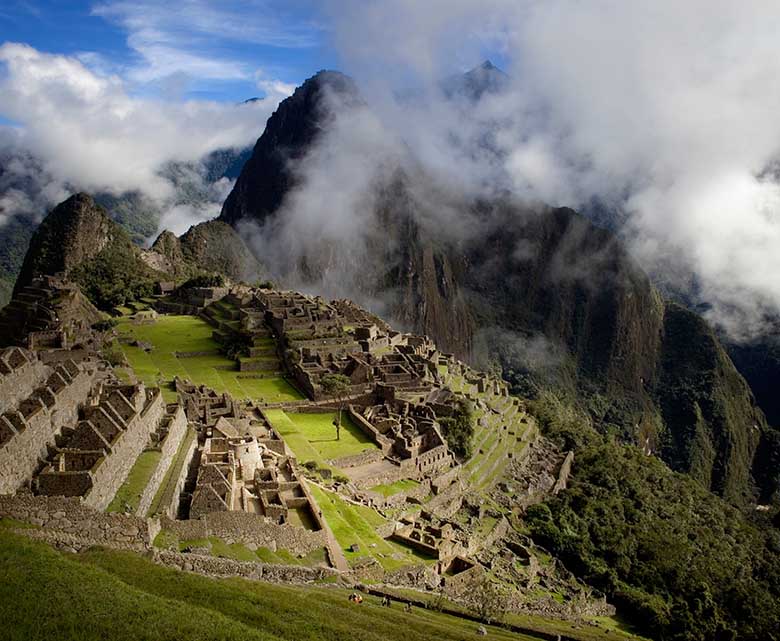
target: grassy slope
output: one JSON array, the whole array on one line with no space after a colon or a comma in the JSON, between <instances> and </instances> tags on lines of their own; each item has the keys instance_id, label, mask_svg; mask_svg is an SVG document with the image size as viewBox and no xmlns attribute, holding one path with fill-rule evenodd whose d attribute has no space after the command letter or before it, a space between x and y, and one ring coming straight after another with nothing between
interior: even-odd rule
<instances>
[{"instance_id":1,"label":"grassy slope","mask_svg":"<svg viewBox=\"0 0 780 641\"><path fill-rule=\"evenodd\" d=\"M175 376L189 379L199 384L204 384L219 392L227 392L239 399L253 399L271 402L295 400L302 398L300 394L282 378L239 378L239 373L235 368L235 362L220 354L182 358L177 358L174 352L204 352L217 350L219 346L211 337L212 327L200 318L189 316L161 316L155 323L135 325L129 318L120 320L119 331L143 342L151 343L156 348L148 353L137 347L122 345L123 350L137 376L148 384L157 384L159 380L170 382Z\"/></svg>"},{"instance_id":2,"label":"grassy slope","mask_svg":"<svg viewBox=\"0 0 780 641\"><path fill-rule=\"evenodd\" d=\"M130 641L257 639L388 641L458 640L475 634L476 624L427 611L404 614L400 608L381 608L377 599L369 597L360 607L347 602L347 590L277 586L237 579L215 580L162 568L137 555L96 549L80 556L63 555L42 544L34 543L0 530L0 614L4 639L29 641L62 639ZM505 640L529 638L490 628L489 638Z\"/></svg>"},{"instance_id":3,"label":"grassy slope","mask_svg":"<svg viewBox=\"0 0 780 641\"><path fill-rule=\"evenodd\" d=\"M365 506L349 503L335 493L324 490L312 484L310 488L318 505L343 551L348 562L353 563L362 558L373 557L387 570L393 570L410 565L418 565L422 562L431 562L433 561L406 547L392 541L381 538L376 532L376 528L384 524L386 520L374 510ZM359 544L359 552L353 552L348 549L354 544Z\"/></svg>"}]
</instances>

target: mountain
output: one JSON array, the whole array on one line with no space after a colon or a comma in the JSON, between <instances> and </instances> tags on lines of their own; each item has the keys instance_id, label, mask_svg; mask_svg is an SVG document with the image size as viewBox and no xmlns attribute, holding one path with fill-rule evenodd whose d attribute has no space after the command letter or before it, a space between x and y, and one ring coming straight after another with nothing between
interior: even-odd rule
<instances>
[{"instance_id":1,"label":"mountain","mask_svg":"<svg viewBox=\"0 0 780 641\"><path fill-rule=\"evenodd\" d=\"M41 223L33 234L13 292L18 293L38 275L62 273L80 285L82 290L97 307L107 311L151 294L156 282L162 280L179 281L198 274L216 272L235 280L253 278L259 274L261 267L236 232L229 226L218 221L210 221L194 226L179 238L170 232L163 232L149 251L139 248L124 229L110 218L107 211L88 194L78 193L55 207Z\"/></svg>"},{"instance_id":2,"label":"mountain","mask_svg":"<svg viewBox=\"0 0 780 641\"><path fill-rule=\"evenodd\" d=\"M288 164L300 160L332 115L328 105L337 100L346 105L355 104L360 100L355 83L345 75L331 71L322 71L295 90L271 116L262 135L254 147L222 209L220 220L234 225L243 218L259 219L276 211L281 204L283 198L294 184L294 177L288 169ZM264 180L263 176L270 176L271 180Z\"/></svg>"},{"instance_id":3,"label":"mountain","mask_svg":"<svg viewBox=\"0 0 780 641\"><path fill-rule=\"evenodd\" d=\"M441 84L442 91L449 98L465 98L476 103L485 93L499 93L507 88L509 83L509 76L487 59L482 64L466 73L452 76L444 80Z\"/></svg>"},{"instance_id":4,"label":"mountain","mask_svg":"<svg viewBox=\"0 0 780 641\"><path fill-rule=\"evenodd\" d=\"M168 202L162 203L137 190L117 194L105 191L92 194L94 200L104 208L110 218L121 225L129 234L134 243L141 246L159 230L165 211L177 208L186 208L193 211L201 219L209 217L221 204L230 181L235 180L251 153L251 147L243 149L221 149L213 151L199 162L177 162L168 164L158 172L172 187L173 195ZM45 169L39 160L17 149L0 150L0 307L9 301L31 237L39 222L56 203L57 195L63 190L78 191L71 186L59 184Z\"/></svg>"},{"instance_id":5,"label":"mountain","mask_svg":"<svg viewBox=\"0 0 780 641\"><path fill-rule=\"evenodd\" d=\"M285 277L295 277L298 286L322 287L338 256L340 282L354 283L353 297L367 305L380 299L391 320L433 337L440 346L469 361L501 367L508 378L520 381L532 377L580 399L599 428L659 454L674 469L691 473L701 484L738 504L753 499L757 481L765 497L776 484L777 472L765 468L766 453L758 446L774 438L747 385L708 326L693 313L666 302L612 233L598 228L571 209L524 205L507 196L478 198L441 187L411 160L384 174L375 186L368 226L376 226L381 235L362 246L321 242L309 245ZM268 244L285 224L283 204L300 183L300 168L338 115L365 104L353 80L336 72L321 72L305 82L273 114L222 209L220 219L236 227L247 221L264 226ZM461 87L472 87L472 79L496 74L491 66L483 66L461 81ZM441 224L444 210L457 225ZM458 234L458 225L469 230Z\"/></svg>"}]
</instances>

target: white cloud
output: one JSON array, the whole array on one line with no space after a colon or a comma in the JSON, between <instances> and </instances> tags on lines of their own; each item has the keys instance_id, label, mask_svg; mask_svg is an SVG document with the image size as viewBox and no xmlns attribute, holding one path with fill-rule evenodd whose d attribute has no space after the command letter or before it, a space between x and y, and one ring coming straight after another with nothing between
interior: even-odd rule
<instances>
[{"instance_id":1,"label":"white cloud","mask_svg":"<svg viewBox=\"0 0 780 641\"><path fill-rule=\"evenodd\" d=\"M191 79L224 81L235 80L251 80L256 65L244 59L241 51L236 51L234 46L259 45L286 48L303 48L312 46L318 42L319 30L314 24L301 21L293 22L285 17L285 4L256 0L239 2L228 0L217 3L204 0L188 0L172 3L165 3L158 0L110 0L95 4L92 13L119 25L128 32L127 44L138 56L138 61L125 70L125 75L130 81L142 84L165 80L173 76Z\"/></svg>"},{"instance_id":2,"label":"white cloud","mask_svg":"<svg viewBox=\"0 0 780 641\"><path fill-rule=\"evenodd\" d=\"M73 58L42 53L26 45L7 43L0 47L0 63L5 67L0 79L0 114L21 124L17 143L38 159L46 172L59 182L89 191L106 191L117 193L137 189L160 200L170 195L172 186L159 172L163 165L171 161L194 162L213 149L246 147L255 140L269 115L285 94L278 91L259 101L238 105L201 101L173 102L133 97L126 92L123 81L119 77L98 75Z\"/></svg>"},{"instance_id":3,"label":"white cloud","mask_svg":"<svg viewBox=\"0 0 780 641\"><path fill-rule=\"evenodd\" d=\"M665 271L682 267L695 271L705 299L714 305L712 319L728 323L735 312L742 329L755 329L763 311L780 309L780 187L765 171L780 155L780 42L776 33L780 7L772 0L708 0L637 2L598 0L593 2L512 0L398 0L379 3L333 0L327 4L334 21L335 44L378 108L389 110L378 87L388 79L434 81L470 59L475 64L486 50L500 50L514 83L505 96L487 100L466 118L441 105L391 121L427 168L466 185L489 178L525 197L559 205L579 206L595 196L629 214L627 233L635 252L648 267ZM491 125L495 155L465 152L486 123Z\"/></svg>"}]
</instances>

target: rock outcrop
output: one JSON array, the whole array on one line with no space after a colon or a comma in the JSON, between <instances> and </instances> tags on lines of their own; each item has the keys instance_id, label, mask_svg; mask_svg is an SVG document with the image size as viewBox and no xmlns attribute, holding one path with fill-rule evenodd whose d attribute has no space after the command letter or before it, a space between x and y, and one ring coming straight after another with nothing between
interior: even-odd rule
<instances>
[{"instance_id":1,"label":"rock outcrop","mask_svg":"<svg viewBox=\"0 0 780 641\"><path fill-rule=\"evenodd\" d=\"M30 284L35 276L67 272L96 256L107 246L115 234L115 225L110 221L102 207L98 206L91 197L83 193L78 193L57 206L41 223L33 235L14 289L16 293L23 287Z\"/></svg>"}]
</instances>

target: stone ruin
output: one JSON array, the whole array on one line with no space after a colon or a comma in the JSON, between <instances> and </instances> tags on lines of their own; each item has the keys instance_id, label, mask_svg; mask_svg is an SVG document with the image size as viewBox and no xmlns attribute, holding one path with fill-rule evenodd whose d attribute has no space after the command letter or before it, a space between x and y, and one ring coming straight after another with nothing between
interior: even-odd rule
<instances>
[{"instance_id":1,"label":"stone ruin","mask_svg":"<svg viewBox=\"0 0 780 641\"><path fill-rule=\"evenodd\" d=\"M37 475L33 484L34 491L41 495L82 496L85 504L100 509L105 509L127 477L132 466L148 442L152 432L158 429L166 409L159 389L148 389L141 383L133 385L103 385L81 411L82 416L75 427L63 429L50 451L47 464Z\"/></svg>"},{"instance_id":2,"label":"stone ruin","mask_svg":"<svg viewBox=\"0 0 780 641\"><path fill-rule=\"evenodd\" d=\"M396 399L359 408L350 405L349 413L353 421L378 445L385 457L397 465L400 477L420 479L433 476L455 465L455 461L441 432L436 413L431 406Z\"/></svg>"},{"instance_id":3,"label":"stone ruin","mask_svg":"<svg viewBox=\"0 0 780 641\"><path fill-rule=\"evenodd\" d=\"M144 450L159 452L159 460L131 514L95 516L134 517L106 530L92 531L84 541L149 547L161 524L185 539L217 537L226 542L287 549L300 556L326 546L331 566L349 569L293 456L261 410L199 385L175 379L179 403L164 403L161 390L119 383L99 356L100 339L85 321L62 321L51 302L57 291L68 295L68 284L55 278L38 279L0 314L0 329L24 328L12 337L19 346L0 351L0 495L4 514L41 514L48 509L46 523L56 523L57 535L75 545L73 531L60 532L77 512L83 524L85 509L106 510ZM442 433L441 418L452 416L464 395L481 409L480 428L496 436L478 453L489 463L475 480L490 479L501 462L493 451L517 465L510 451L497 450L497 443L519 442L525 418L502 419L522 412L503 381L475 371L439 350L427 337L395 332L382 320L348 301L326 301L296 293L246 287L189 289L183 296L167 296L171 284L161 284L156 310L196 314L211 323L218 343L238 338L248 344L249 360L282 361L283 368L309 400L280 405L289 411L332 411L342 400L327 397L320 382L325 374L341 374L351 382L345 412L378 448L331 463L343 469L349 480L338 479L334 486L354 500L400 516L379 533L437 560L430 570L449 593L456 594L479 582L493 559L484 548L506 534L499 526L484 537L459 520L469 473L458 464ZM415 489L382 498L372 486L404 479L417 480ZM555 491L563 490L572 463L569 455L558 473ZM154 321L153 312L138 316L137 322ZM172 552L179 567L193 566ZM254 369L256 364L240 362L240 370ZM405 508L425 504L419 512Z\"/></svg>"},{"instance_id":4,"label":"stone ruin","mask_svg":"<svg viewBox=\"0 0 780 641\"><path fill-rule=\"evenodd\" d=\"M13 493L29 481L34 471L46 455L47 448L61 432L64 426L77 418L79 406L86 401L92 385L97 375L94 366L84 366L68 360L51 367L43 364L34 353L16 348L8 348L0 356L0 370L4 371L0 379L0 407L3 411L0 421L0 493Z\"/></svg>"},{"instance_id":5,"label":"stone ruin","mask_svg":"<svg viewBox=\"0 0 780 641\"><path fill-rule=\"evenodd\" d=\"M219 511L241 511L260 516L279 524L289 523L291 512L297 513L296 522L313 523L315 510L308 491L298 478L293 459L288 455L284 443L269 426L250 425L241 427L238 422L221 418L214 427L207 430L201 457L196 486L190 508L190 518L196 518Z\"/></svg>"},{"instance_id":6,"label":"stone ruin","mask_svg":"<svg viewBox=\"0 0 780 641\"><path fill-rule=\"evenodd\" d=\"M237 402L227 393L219 394L204 385L194 385L189 382L176 378L174 382L175 388L181 400L188 420L193 423L197 423L207 426L213 426L221 418L240 418L242 413Z\"/></svg>"}]
</instances>

